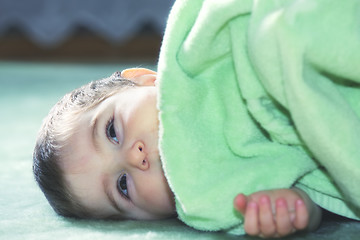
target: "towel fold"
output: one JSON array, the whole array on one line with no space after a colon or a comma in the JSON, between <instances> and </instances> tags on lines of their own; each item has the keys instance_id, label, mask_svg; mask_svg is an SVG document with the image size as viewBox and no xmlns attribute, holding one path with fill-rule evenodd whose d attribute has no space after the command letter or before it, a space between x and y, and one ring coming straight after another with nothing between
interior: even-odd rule
<instances>
[{"instance_id":1,"label":"towel fold","mask_svg":"<svg viewBox=\"0 0 360 240\"><path fill-rule=\"evenodd\" d=\"M287 188L295 185L307 192L317 204L333 212L356 219L360 218L360 189L357 185L360 181L360 85L360 22L358 18L360 11L360 2L356 0L223 0L182 0L176 2L170 14L160 54L158 67L160 124L160 152L166 177L175 195L177 211L180 219L194 228L211 231L223 230L242 235L242 216L233 209L233 200L237 193L249 194L261 190L277 188Z\"/></svg>"}]
</instances>

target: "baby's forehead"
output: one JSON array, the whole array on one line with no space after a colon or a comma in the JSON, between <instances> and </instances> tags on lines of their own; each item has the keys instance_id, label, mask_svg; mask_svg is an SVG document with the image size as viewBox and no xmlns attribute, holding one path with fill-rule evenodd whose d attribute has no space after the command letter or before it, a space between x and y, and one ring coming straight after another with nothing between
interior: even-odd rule
<instances>
[{"instance_id":1,"label":"baby's forehead","mask_svg":"<svg viewBox=\"0 0 360 240\"><path fill-rule=\"evenodd\" d=\"M86 172L88 168L89 163L95 156L94 151L87 138L87 136L81 133L87 128L84 126L80 126L80 130L79 128L69 139L67 143L63 148L59 163L61 168L65 174L80 174Z\"/></svg>"},{"instance_id":2,"label":"baby's forehead","mask_svg":"<svg viewBox=\"0 0 360 240\"><path fill-rule=\"evenodd\" d=\"M65 173L68 169L77 173L77 169L81 167L89 157L87 155L93 151L92 140L92 131L91 126L93 117L95 112L94 109L88 109L90 110L80 112L74 117L74 121L67 128L67 132L63 139L63 143L60 152L60 164Z\"/></svg>"}]
</instances>

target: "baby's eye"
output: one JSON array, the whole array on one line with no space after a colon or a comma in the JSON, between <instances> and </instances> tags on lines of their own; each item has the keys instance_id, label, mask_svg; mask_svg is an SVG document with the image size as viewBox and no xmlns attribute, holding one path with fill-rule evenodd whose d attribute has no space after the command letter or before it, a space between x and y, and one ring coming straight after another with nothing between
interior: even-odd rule
<instances>
[{"instance_id":1,"label":"baby's eye","mask_svg":"<svg viewBox=\"0 0 360 240\"><path fill-rule=\"evenodd\" d=\"M117 144L119 143L119 140L118 140L114 126L114 119L112 118L108 123L106 129L106 134L109 140Z\"/></svg>"},{"instance_id":2,"label":"baby's eye","mask_svg":"<svg viewBox=\"0 0 360 240\"><path fill-rule=\"evenodd\" d=\"M129 194L128 196L127 183L127 176L126 174L122 174L118 179L117 184L117 188L120 194L125 197L125 198L130 199Z\"/></svg>"}]
</instances>

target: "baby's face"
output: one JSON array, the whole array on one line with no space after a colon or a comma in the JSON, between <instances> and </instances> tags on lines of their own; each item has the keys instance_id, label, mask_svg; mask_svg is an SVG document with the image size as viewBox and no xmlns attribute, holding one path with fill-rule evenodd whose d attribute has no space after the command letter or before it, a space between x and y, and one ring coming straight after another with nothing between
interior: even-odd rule
<instances>
[{"instance_id":1,"label":"baby's face","mask_svg":"<svg viewBox=\"0 0 360 240\"><path fill-rule=\"evenodd\" d=\"M105 100L95 108L83 114L74 135L70 139L70 143L65 149L65 156L62 160L61 166L65 173L65 178L71 190L77 197L81 203L93 211L93 215L99 217L120 216L126 219L159 219L174 216L174 197L164 176L158 150L158 111L156 107L157 97L157 89L153 86L139 86L127 89Z\"/></svg>"}]
</instances>

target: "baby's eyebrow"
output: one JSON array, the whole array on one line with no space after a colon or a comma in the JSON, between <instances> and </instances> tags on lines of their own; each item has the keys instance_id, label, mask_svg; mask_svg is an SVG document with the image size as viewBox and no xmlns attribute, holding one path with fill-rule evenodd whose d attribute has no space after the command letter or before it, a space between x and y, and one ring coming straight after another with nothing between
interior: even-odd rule
<instances>
[{"instance_id":1,"label":"baby's eyebrow","mask_svg":"<svg viewBox=\"0 0 360 240\"><path fill-rule=\"evenodd\" d=\"M104 191L109 201L114 208L115 208L123 217L124 213L123 209L121 209L115 200L111 190L110 185L109 186L106 176L103 180L103 185Z\"/></svg>"},{"instance_id":2,"label":"baby's eyebrow","mask_svg":"<svg viewBox=\"0 0 360 240\"><path fill-rule=\"evenodd\" d=\"M97 129L98 122L98 118L96 115L95 118L92 119L90 125L90 129L92 134L91 135L92 142L96 151L99 152L99 141L98 143L99 135Z\"/></svg>"}]
</instances>

